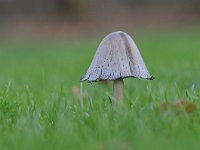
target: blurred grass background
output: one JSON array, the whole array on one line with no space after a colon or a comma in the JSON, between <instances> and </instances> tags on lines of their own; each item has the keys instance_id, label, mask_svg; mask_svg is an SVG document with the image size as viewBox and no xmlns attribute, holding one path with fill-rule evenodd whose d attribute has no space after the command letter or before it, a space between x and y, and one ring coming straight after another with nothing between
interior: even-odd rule
<instances>
[{"instance_id":1,"label":"blurred grass background","mask_svg":"<svg viewBox=\"0 0 200 150\"><path fill-rule=\"evenodd\" d=\"M117 0L87 1L57 0L32 1L26 0L0 0L0 109L0 149L98 149L151 149L155 150L190 149L199 149L200 131L199 120L200 110L200 76L199 64L200 52L199 0L183 1L177 0L171 1L141 0L143 1ZM112 83L105 84L99 83L89 84L83 82L83 96L84 108L80 109L80 86L79 79L86 71L100 42L105 35L116 30L122 30L128 32L134 39L140 50L148 69L156 79L152 81L125 79L125 105L117 111L113 111L106 91L112 95ZM190 112L184 104L176 105L181 99L190 104Z\"/></svg>"},{"instance_id":2,"label":"blurred grass background","mask_svg":"<svg viewBox=\"0 0 200 150\"><path fill-rule=\"evenodd\" d=\"M1 44L0 49L0 66L1 70L0 77L0 149L97 149L162 149L199 149L200 129L199 124L200 106L199 99L200 95L199 60L200 53L198 47L200 46L199 37L200 30L196 29L195 30L170 32L155 32L141 35L138 33L134 35L148 68L155 77L155 81L150 81L131 79L125 79L125 106L118 110L112 111L111 105L106 92L112 94L112 84L105 85L101 83L90 84L86 83L83 84L83 99L84 106L82 111L79 102L80 98L79 79L85 72L90 63L100 39L85 39L74 42L67 43L63 41L41 43L35 42L10 42L10 45L6 44ZM173 105L183 99L183 100L192 104L191 112L185 111L185 105L177 106ZM163 108L167 103L170 107Z\"/></svg>"}]
</instances>

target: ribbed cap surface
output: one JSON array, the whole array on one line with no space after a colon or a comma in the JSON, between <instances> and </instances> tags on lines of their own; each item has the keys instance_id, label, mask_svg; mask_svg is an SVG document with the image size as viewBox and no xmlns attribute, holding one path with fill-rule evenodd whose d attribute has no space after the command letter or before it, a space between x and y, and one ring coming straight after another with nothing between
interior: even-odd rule
<instances>
[{"instance_id":1,"label":"ribbed cap surface","mask_svg":"<svg viewBox=\"0 0 200 150\"><path fill-rule=\"evenodd\" d=\"M134 77L136 78L143 79L141 78L148 79L152 79L141 56L139 51L135 43L131 37L126 33L121 31L117 31L117 32L110 33L110 34L106 36L100 44L92 61L92 62L85 75L81 80L82 81L88 80L90 82L94 82L98 80L114 80L120 78Z\"/></svg>"}]
</instances>

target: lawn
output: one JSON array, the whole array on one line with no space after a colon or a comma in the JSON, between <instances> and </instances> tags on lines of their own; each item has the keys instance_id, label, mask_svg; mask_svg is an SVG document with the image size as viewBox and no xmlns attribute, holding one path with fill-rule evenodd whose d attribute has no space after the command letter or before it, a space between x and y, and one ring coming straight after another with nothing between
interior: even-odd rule
<instances>
[{"instance_id":1,"label":"lawn","mask_svg":"<svg viewBox=\"0 0 200 150\"><path fill-rule=\"evenodd\" d=\"M150 72L156 78L153 81L139 80L132 78L125 80L125 95L124 104L121 108L113 109L111 103L109 96L112 92L112 82L108 83L98 83L90 84L86 82L83 83L83 95L80 94L80 85L79 80L84 74L89 66L97 47L104 35L99 35L98 38L90 38L74 40L65 40L34 42L0 42L0 150L39 150L64 149L69 150L73 149L98 150L110 149L117 150L134 149L147 150L197 150L200 146L200 91L200 29L191 29L183 30L179 29L170 31L133 33L132 34L140 50L144 60ZM83 108L81 108L80 103L81 97L83 100Z\"/></svg>"}]
</instances>

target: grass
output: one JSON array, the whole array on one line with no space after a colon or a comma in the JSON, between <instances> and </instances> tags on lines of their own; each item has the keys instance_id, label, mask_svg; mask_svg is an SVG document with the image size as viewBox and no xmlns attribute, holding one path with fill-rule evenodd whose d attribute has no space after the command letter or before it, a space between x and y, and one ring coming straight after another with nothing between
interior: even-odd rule
<instances>
[{"instance_id":1,"label":"grass","mask_svg":"<svg viewBox=\"0 0 200 150\"><path fill-rule=\"evenodd\" d=\"M196 29L194 30L161 32L153 33L134 34L135 40L151 73L155 77L154 81L130 79L125 79L125 100L123 108L112 110L110 101L107 93L112 94L112 83L105 85L101 83L88 84L83 82L83 108L80 107L80 87L79 79L86 71L91 61L97 47L101 39L85 40L80 40L76 42L54 41L56 42L24 42L0 43L0 149L3 150L52 149L96 149L100 150L105 149L112 149L116 150L129 149L167 150L178 149L183 150L194 149L199 149L200 145L200 73L199 64L200 30ZM181 99L183 99L188 103L195 107L190 113L185 110L186 105L181 105L177 107L173 104ZM163 105L167 105L167 108L162 108Z\"/></svg>"}]
</instances>

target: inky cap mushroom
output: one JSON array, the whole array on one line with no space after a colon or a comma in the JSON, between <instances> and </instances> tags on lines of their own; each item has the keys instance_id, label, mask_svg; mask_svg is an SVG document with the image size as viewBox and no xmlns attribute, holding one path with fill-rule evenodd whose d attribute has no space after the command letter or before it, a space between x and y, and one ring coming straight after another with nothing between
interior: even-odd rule
<instances>
[{"instance_id":1,"label":"inky cap mushroom","mask_svg":"<svg viewBox=\"0 0 200 150\"><path fill-rule=\"evenodd\" d=\"M100 44L98 48L91 64L85 75L81 80L82 81L88 80L90 82L94 82L100 80L114 80L114 89L113 93L115 98L119 100L123 100L123 78L133 77L141 79L148 79L152 80L153 78L149 73L145 64L135 43L131 37L126 33L121 31L117 31L117 32L110 33L110 34L106 36Z\"/></svg>"}]
</instances>

